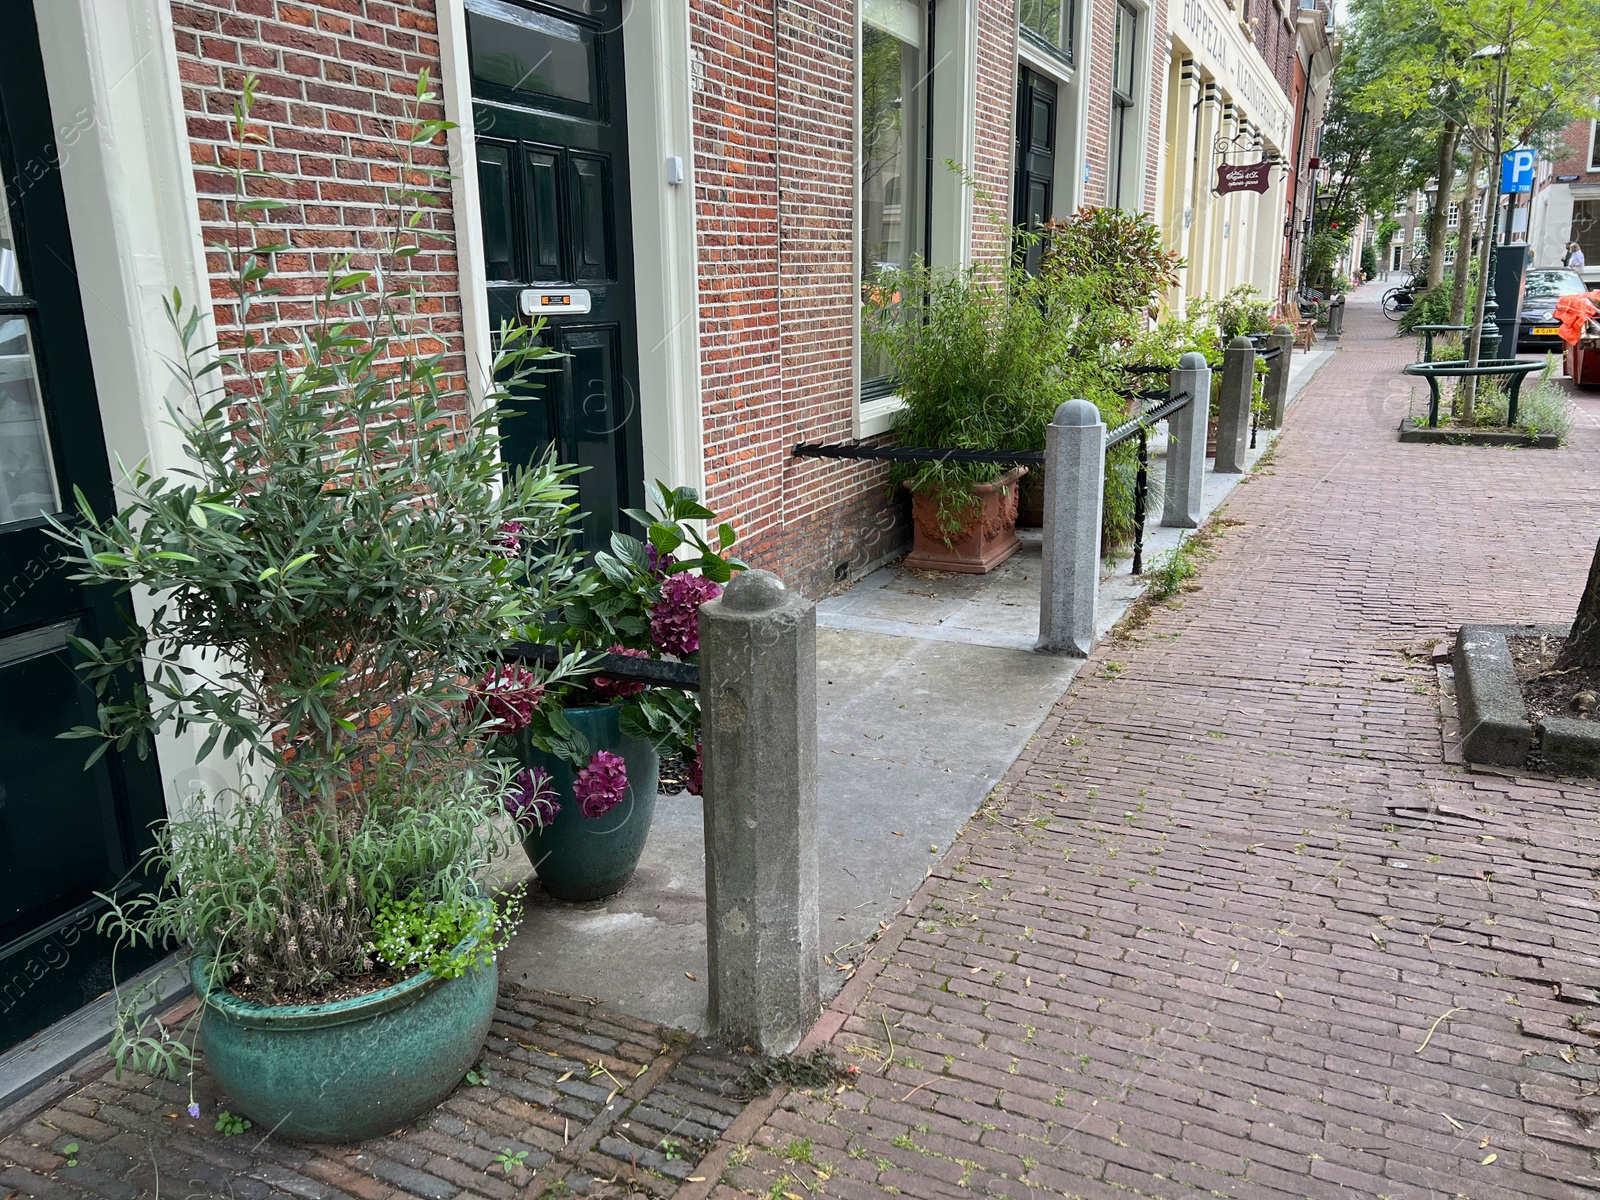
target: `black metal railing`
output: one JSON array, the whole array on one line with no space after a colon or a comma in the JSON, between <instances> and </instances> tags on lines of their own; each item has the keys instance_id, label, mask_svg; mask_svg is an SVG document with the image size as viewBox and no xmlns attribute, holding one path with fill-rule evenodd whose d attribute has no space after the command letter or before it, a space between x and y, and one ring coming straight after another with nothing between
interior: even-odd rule
<instances>
[{"instance_id":1,"label":"black metal railing","mask_svg":"<svg viewBox=\"0 0 1600 1200\"><path fill-rule=\"evenodd\" d=\"M1251 418L1249 449L1256 449L1257 443L1258 409L1254 397L1254 381L1252 377ZM1283 347L1274 347L1269 349L1257 349L1255 356L1258 361L1268 362L1282 355Z\"/></svg>"},{"instance_id":2,"label":"black metal railing","mask_svg":"<svg viewBox=\"0 0 1600 1200\"><path fill-rule=\"evenodd\" d=\"M689 691L698 691L700 687L699 665L669 660L641 658L604 652L591 660L596 675L624 682L671 687ZM504 660L550 666L556 666L566 652L560 647L542 643L516 642L501 649L501 655Z\"/></svg>"},{"instance_id":3,"label":"black metal railing","mask_svg":"<svg viewBox=\"0 0 1600 1200\"><path fill-rule=\"evenodd\" d=\"M1138 443L1135 485L1134 540L1131 574L1142 575L1148 483L1148 432L1154 423L1172 415L1194 399L1191 393L1172 394L1165 388L1118 393L1131 400L1158 401L1107 434L1107 451L1136 436ZM799 443L792 448L792 456L806 458L914 462L986 463L1006 465L1042 465L1046 459L1043 451L1027 450L987 451L937 447L884 447L855 444L823 444ZM1125 369L1131 374L1170 373L1171 367L1139 366Z\"/></svg>"},{"instance_id":4,"label":"black metal railing","mask_svg":"<svg viewBox=\"0 0 1600 1200\"><path fill-rule=\"evenodd\" d=\"M1126 422L1108 434L1106 445L1107 451L1134 436L1138 437L1134 498L1134 544L1130 573L1135 576L1142 575L1144 536L1147 512L1148 476L1149 463L1148 432L1154 423L1175 413L1193 400L1192 394L1186 392L1172 397L1167 392L1157 392L1157 396L1166 397L1165 402L1148 409L1138 417Z\"/></svg>"}]
</instances>

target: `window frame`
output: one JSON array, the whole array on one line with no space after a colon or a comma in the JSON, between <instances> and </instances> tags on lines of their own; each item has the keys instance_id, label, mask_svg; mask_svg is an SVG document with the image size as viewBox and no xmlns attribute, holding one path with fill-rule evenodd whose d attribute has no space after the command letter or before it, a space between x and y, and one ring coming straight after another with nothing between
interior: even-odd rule
<instances>
[{"instance_id":1,"label":"window frame","mask_svg":"<svg viewBox=\"0 0 1600 1200\"><path fill-rule=\"evenodd\" d=\"M1587 168L1588 172L1600 172L1600 118L1591 119L1590 144Z\"/></svg>"},{"instance_id":2,"label":"window frame","mask_svg":"<svg viewBox=\"0 0 1600 1200\"><path fill-rule=\"evenodd\" d=\"M1077 0L1063 0L1060 17L1062 44L1050 40L1047 36L1025 21L1024 6L1028 0L1019 0L1017 7L1018 35L1030 46L1056 59L1069 68L1076 66L1077 14Z\"/></svg>"},{"instance_id":3,"label":"window frame","mask_svg":"<svg viewBox=\"0 0 1600 1200\"><path fill-rule=\"evenodd\" d=\"M1116 0L1113 27L1108 119L1106 197L1108 206L1127 209L1124 193L1129 172L1128 129L1130 118L1139 109L1138 42L1142 35L1140 10L1127 0ZM1127 90L1119 86L1124 62L1120 53L1126 48ZM1125 18L1131 21L1130 37L1123 39L1121 35Z\"/></svg>"},{"instance_id":4,"label":"window frame","mask_svg":"<svg viewBox=\"0 0 1600 1200\"><path fill-rule=\"evenodd\" d=\"M864 425L871 420L880 424L899 403L891 375L865 376L867 351L861 332L861 299L867 279L863 257L866 246L864 87L864 63L868 25L892 38L898 35L866 20L866 3L857 8L856 81L856 179L855 254L857 310L856 387L858 413ZM914 196L912 203L900 202L903 211L909 208L914 221L904 240L915 248L908 256L908 261L928 256L928 163L931 134L930 105L933 74L930 65L929 43L931 0L909 0L918 9L919 33L919 76L927 90L912 107L915 114L915 136L908 151L901 184L903 193L909 190ZM904 186L909 179L916 183L911 190Z\"/></svg>"}]
</instances>

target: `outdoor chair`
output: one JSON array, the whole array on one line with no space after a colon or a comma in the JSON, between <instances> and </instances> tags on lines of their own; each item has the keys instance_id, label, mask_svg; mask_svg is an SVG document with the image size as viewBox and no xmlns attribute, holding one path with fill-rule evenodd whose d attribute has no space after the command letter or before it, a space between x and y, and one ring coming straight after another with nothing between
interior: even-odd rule
<instances>
[{"instance_id":1,"label":"outdoor chair","mask_svg":"<svg viewBox=\"0 0 1600 1200\"><path fill-rule=\"evenodd\" d=\"M1291 300L1286 303L1284 318L1293 331L1294 345L1309 351L1314 347L1317 321L1314 317L1302 317L1297 301Z\"/></svg>"}]
</instances>

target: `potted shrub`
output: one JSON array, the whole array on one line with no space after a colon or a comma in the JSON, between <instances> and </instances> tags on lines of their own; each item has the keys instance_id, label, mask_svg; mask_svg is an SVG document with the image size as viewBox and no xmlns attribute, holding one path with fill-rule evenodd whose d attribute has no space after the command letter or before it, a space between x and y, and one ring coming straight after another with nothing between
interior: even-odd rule
<instances>
[{"instance_id":1,"label":"potted shrub","mask_svg":"<svg viewBox=\"0 0 1600 1200\"><path fill-rule=\"evenodd\" d=\"M541 681L524 667L507 664L483 678L475 692L490 731L515 748L525 765L505 803L522 831L524 848L546 891L560 900L596 900L620 892L636 869L652 822L661 756L676 757L683 765L688 791L700 794L699 702L694 692L608 677L603 666L591 674L575 670ZM530 634L537 640L589 658L665 658L694 664L699 652L698 612L744 564L724 555L735 539L734 529L701 504L694 490L656 484L655 513L627 510L645 537L613 533L610 552L599 552L564 595L552 596ZM713 529L714 546L691 523L704 521Z\"/></svg>"},{"instance_id":2,"label":"potted shrub","mask_svg":"<svg viewBox=\"0 0 1600 1200\"><path fill-rule=\"evenodd\" d=\"M157 729L199 732L199 758L223 757L242 768L239 787L186 799L163 826L145 868L160 880L155 896L115 909L108 919L123 939L181 949L201 1001L195 1015L207 1062L235 1110L282 1136L348 1142L392 1129L436 1104L480 1056L496 997L495 955L516 915L475 883L490 858L515 846L496 815L515 767L497 760L466 686L522 628L541 589L565 588L576 564L559 539L573 511L565 470L550 463L507 478L497 450L497 402L537 367L536 330L504 330L494 377L505 382L482 413L461 413L444 393L445 363L411 319L417 305L405 264L433 233L413 181L440 178L415 155L446 127L419 114L434 101L423 77L397 143L401 182L392 194L396 232L372 263L336 260L297 343L270 343L259 329L276 317L272 256L284 248L265 218L279 203L250 194L260 173L247 170L253 79L235 107L236 195L226 244L242 337L230 354L200 344L200 314L168 306L184 351L175 363L189 395L173 412L190 462L169 478L138 468L125 479L126 508L102 517L80 497L76 522L54 529L76 559L79 578L149 595L147 625L99 645L76 642L87 678L101 692L100 725L71 735L141 749ZM117 1067L172 1074L194 1066L185 1031L133 1019L141 997L122 996L112 1050ZM139 675L132 701L116 702L116 680ZM513 550L502 532L522 532Z\"/></svg>"},{"instance_id":3,"label":"potted shrub","mask_svg":"<svg viewBox=\"0 0 1600 1200\"><path fill-rule=\"evenodd\" d=\"M1039 237L1042 247L1037 287L1050 314L1057 345L1053 352L1066 394L1094 402L1109 427L1124 421L1135 408L1125 393L1150 385L1148 379L1125 379L1114 367L1154 314L1162 291L1176 284L1179 256L1163 248L1159 231L1150 217L1114 208L1084 206L1068 218L1050 221L1038 236L1019 232L1018 238ZM1132 537L1134 449L1125 445L1108 453L1103 543L1108 554ZM1021 485L1019 525L1042 526L1045 476L1043 469L1029 473ZM1043 449L1043 428L1054 412L1037 413L1038 426L1028 446Z\"/></svg>"}]
</instances>

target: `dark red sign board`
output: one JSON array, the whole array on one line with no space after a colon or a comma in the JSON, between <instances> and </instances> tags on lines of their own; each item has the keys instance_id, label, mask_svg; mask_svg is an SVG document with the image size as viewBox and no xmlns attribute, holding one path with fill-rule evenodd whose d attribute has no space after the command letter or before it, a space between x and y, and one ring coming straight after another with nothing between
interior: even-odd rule
<instances>
[{"instance_id":1,"label":"dark red sign board","mask_svg":"<svg viewBox=\"0 0 1600 1200\"><path fill-rule=\"evenodd\" d=\"M1270 173L1273 167L1280 164L1264 161L1255 164L1239 165L1224 164L1217 169L1216 193L1221 195L1248 190L1263 194L1270 188Z\"/></svg>"}]
</instances>

